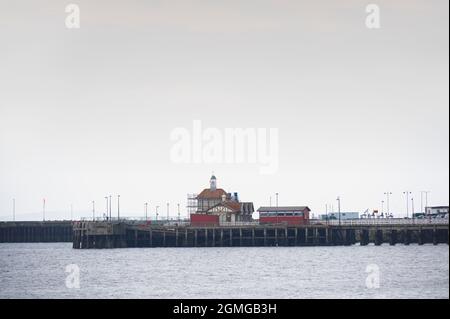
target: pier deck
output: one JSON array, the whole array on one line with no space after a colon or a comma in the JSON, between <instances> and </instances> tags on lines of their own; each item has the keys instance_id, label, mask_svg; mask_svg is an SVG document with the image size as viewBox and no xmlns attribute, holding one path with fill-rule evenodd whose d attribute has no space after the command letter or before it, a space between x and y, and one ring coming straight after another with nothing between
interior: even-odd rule
<instances>
[{"instance_id":1,"label":"pier deck","mask_svg":"<svg viewBox=\"0 0 450 319\"><path fill-rule=\"evenodd\" d=\"M100 248L153 247L232 247L297 246L319 246L352 245L356 244L365 245L372 243L376 245L387 244L391 245L402 244L407 245L415 243L420 245L427 244L449 244L449 228L448 223L419 224L413 223L394 224L340 225L314 224L298 226L280 225L233 225L209 227L195 227L184 225L173 225L169 226L121 222L89 222L74 222L73 235L73 248L79 249Z\"/></svg>"},{"instance_id":2,"label":"pier deck","mask_svg":"<svg viewBox=\"0 0 450 319\"><path fill-rule=\"evenodd\" d=\"M72 240L73 229L71 221L47 221L43 222L35 221L22 221L20 222L0 222L0 243L3 242L71 242Z\"/></svg>"},{"instance_id":3,"label":"pier deck","mask_svg":"<svg viewBox=\"0 0 450 319\"><path fill-rule=\"evenodd\" d=\"M382 221L378 222L362 220L354 222L348 222L341 225L335 223L312 223L308 225L297 226L283 225L234 224L211 227L192 227L187 224L155 225L140 221L73 221L17 222L0 222L0 242L73 242L73 248L83 249L94 248L158 247L212 247L279 246L318 246L351 245L357 244L366 245L371 243L377 245L387 244L391 245L402 244L449 244L449 228L448 221L433 221L435 222L402 220L391 222Z\"/></svg>"}]
</instances>

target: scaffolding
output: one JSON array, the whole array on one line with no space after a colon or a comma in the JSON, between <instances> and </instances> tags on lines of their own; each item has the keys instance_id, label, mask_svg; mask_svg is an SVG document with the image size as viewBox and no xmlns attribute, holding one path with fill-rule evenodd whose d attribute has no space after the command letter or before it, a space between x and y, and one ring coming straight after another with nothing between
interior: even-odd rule
<instances>
[{"instance_id":1,"label":"scaffolding","mask_svg":"<svg viewBox=\"0 0 450 319\"><path fill-rule=\"evenodd\" d=\"M196 213L198 209L198 205L197 194L188 194L187 197L187 212L189 216L188 216L189 218L190 214Z\"/></svg>"}]
</instances>

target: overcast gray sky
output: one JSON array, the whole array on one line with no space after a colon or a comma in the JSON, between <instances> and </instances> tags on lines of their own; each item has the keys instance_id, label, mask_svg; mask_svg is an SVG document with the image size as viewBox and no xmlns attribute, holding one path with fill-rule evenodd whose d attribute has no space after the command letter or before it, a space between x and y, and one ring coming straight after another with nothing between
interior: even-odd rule
<instances>
[{"instance_id":1,"label":"overcast gray sky","mask_svg":"<svg viewBox=\"0 0 450 319\"><path fill-rule=\"evenodd\" d=\"M72 202L76 216L89 214L91 200L96 200L98 215L104 211L104 195L121 194L122 215L143 214L144 202L148 201L153 214L155 204L165 208L165 202L186 204L186 194L206 188L212 171L217 175L219 187L238 192L242 200L253 201L256 207L269 204L269 196L279 191L282 205L309 205L315 214L324 212L326 204L336 204L336 196L342 196L342 211L380 210L385 191L392 191L391 210L404 216L406 203L402 191L413 191L416 212L420 206L420 190L430 190L429 205L448 205L449 199L448 0L371 1L380 7L381 29L368 29L365 24L367 1L222 0L74 1L81 8L81 29L66 29L65 3L60 1L0 1L0 220L11 220L12 199L16 198L16 219L28 220L41 218L42 197L47 199L48 218L68 218ZM201 120L204 127L227 128L279 128L279 171L272 175L261 175L256 164L175 164L170 159L170 132L177 127L192 129L193 120Z\"/></svg>"}]
</instances>

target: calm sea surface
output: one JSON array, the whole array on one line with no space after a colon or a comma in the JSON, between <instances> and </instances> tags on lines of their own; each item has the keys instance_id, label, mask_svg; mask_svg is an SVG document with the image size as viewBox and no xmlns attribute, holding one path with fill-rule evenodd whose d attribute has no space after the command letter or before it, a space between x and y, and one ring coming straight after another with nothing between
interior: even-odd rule
<instances>
[{"instance_id":1,"label":"calm sea surface","mask_svg":"<svg viewBox=\"0 0 450 319\"><path fill-rule=\"evenodd\" d=\"M42 243L4 244L0 245L0 298L449 298L449 249L447 245L374 246L324 247L221 248L139 248L104 250L73 250L70 243ZM66 271L66 265L78 265L80 288L67 288L66 283L67 276L75 275Z\"/></svg>"}]
</instances>

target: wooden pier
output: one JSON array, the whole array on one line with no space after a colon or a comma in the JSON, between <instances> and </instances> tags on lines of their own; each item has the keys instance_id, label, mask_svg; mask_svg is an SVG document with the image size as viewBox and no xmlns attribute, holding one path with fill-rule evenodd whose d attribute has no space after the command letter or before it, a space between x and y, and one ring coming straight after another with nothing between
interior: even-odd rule
<instances>
[{"instance_id":1,"label":"wooden pier","mask_svg":"<svg viewBox=\"0 0 450 319\"><path fill-rule=\"evenodd\" d=\"M131 221L73 221L47 221L45 222L0 222L0 243L15 242L73 242L73 248L81 249L98 248L156 247L208 247L297 246L316 246L386 244L392 245L401 244L449 244L449 228L448 221L441 223L366 224L333 225L315 224L299 226L279 225L228 225L212 227L194 227L187 225L153 225L145 222Z\"/></svg>"},{"instance_id":2,"label":"wooden pier","mask_svg":"<svg viewBox=\"0 0 450 319\"><path fill-rule=\"evenodd\" d=\"M413 244L449 244L449 224L437 224L369 225L322 225L318 224L297 226L279 225L256 225L201 227L194 227L183 225L152 225L144 223L110 222L88 222L73 222L73 248L80 249L142 247L232 247L297 246L321 246L352 245L356 244L367 245L371 243L377 245L387 244L391 245L402 244L406 245Z\"/></svg>"},{"instance_id":3,"label":"wooden pier","mask_svg":"<svg viewBox=\"0 0 450 319\"><path fill-rule=\"evenodd\" d=\"M0 243L27 242L72 242L73 227L71 221L48 221L44 222L24 221L22 222L0 222Z\"/></svg>"}]
</instances>

